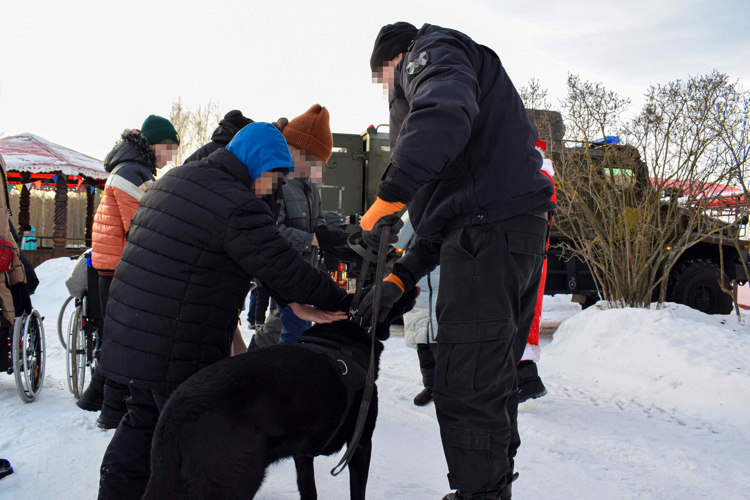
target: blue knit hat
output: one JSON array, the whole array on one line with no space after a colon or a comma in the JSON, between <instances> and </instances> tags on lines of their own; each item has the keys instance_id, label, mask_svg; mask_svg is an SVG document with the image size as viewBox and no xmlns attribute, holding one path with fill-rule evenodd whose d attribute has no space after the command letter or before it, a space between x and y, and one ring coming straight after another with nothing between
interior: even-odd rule
<instances>
[{"instance_id":1,"label":"blue knit hat","mask_svg":"<svg viewBox=\"0 0 750 500\"><path fill-rule=\"evenodd\" d=\"M235 156L247 168L253 183L263 172L280 171L284 174L294 171L294 165L286 141L280 131L270 123L255 122L246 126L239 131L225 148Z\"/></svg>"}]
</instances>

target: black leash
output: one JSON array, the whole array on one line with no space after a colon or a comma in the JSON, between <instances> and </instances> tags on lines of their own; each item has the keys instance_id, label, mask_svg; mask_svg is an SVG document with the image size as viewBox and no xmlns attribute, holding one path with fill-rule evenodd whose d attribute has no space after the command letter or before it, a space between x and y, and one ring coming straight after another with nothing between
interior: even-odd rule
<instances>
[{"instance_id":1,"label":"black leash","mask_svg":"<svg viewBox=\"0 0 750 500\"><path fill-rule=\"evenodd\" d=\"M364 429L374 390L375 368L375 330L379 313L382 290L382 284L389 243L388 238L391 228L385 225L382 231L379 249L377 256L358 245L353 244L356 234L350 237L350 245L352 249L364 258L362 271L352 303L352 309L350 315L355 315L358 308L371 260L377 260L374 279L375 292L370 325L367 332L371 337L371 349L366 383L354 433L345 453L338 464L330 471L333 476L340 474L349 464L357 448Z\"/></svg>"}]
</instances>

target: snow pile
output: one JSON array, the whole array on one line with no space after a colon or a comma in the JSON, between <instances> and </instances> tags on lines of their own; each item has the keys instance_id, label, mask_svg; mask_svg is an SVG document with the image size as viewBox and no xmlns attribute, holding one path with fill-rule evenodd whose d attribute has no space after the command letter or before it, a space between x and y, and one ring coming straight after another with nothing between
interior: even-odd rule
<instances>
[{"instance_id":1,"label":"snow pile","mask_svg":"<svg viewBox=\"0 0 750 500\"><path fill-rule=\"evenodd\" d=\"M735 316L710 316L678 304L667 304L663 310L607 309L604 301L563 322L554 336L553 342L545 349L540 369L543 378L563 379L570 385L584 387L591 391L607 393L614 397L667 411L676 411L716 423L723 422L750 432L750 327L739 323Z\"/></svg>"}]
</instances>

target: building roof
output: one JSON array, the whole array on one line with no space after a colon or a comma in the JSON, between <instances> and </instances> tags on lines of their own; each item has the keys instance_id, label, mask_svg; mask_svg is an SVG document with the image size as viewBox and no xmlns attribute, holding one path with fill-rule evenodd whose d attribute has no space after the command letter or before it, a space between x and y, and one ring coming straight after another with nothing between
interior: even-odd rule
<instances>
[{"instance_id":1,"label":"building roof","mask_svg":"<svg viewBox=\"0 0 750 500\"><path fill-rule=\"evenodd\" d=\"M96 179L106 179L108 175L101 161L86 155L51 142L34 134L25 133L15 136L0 138L0 152L6 164L8 171L13 171L38 173L53 173L60 171L67 176L76 175L84 176Z\"/></svg>"}]
</instances>

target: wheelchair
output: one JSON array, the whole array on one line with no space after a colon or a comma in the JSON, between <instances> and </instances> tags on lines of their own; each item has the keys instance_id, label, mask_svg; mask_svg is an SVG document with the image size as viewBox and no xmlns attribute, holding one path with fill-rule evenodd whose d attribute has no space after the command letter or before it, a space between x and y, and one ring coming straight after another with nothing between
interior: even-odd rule
<instances>
[{"instance_id":1,"label":"wheelchair","mask_svg":"<svg viewBox=\"0 0 750 500\"><path fill-rule=\"evenodd\" d=\"M66 341L68 328L68 324L75 310L75 303L76 297L71 295L64 302L58 315L57 322L57 331L59 340L64 350L67 350L67 343Z\"/></svg>"},{"instance_id":2,"label":"wheelchair","mask_svg":"<svg viewBox=\"0 0 750 500\"><path fill-rule=\"evenodd\" d=\"M68 388L77 400L85 389L86 372L90 371L92 378L98 364L102 339L101 335L103 322L99 296L98 275L94 269L87 267L87 288L77 297L69 298L63 305L59 318L64 319L71 302L74 307L68 318L65 338L66 352L66 367Z\"/></svg>"},{"instance_id":3,"label":"wheelchair","mask_svg":"<svg viewBox=\"0 0 750 500\"><path fill-rule=\"evenodd\" d=\"M46 348L43 319L38 311L32 307L30 297L24 285L20 283L14 293L12 289L16 309L14 323L9 322L4 315L0 315L0 339L7 344L3 350L6 358L7 363L0 363L5 366L6 373L14 375L16 388L20 398L25 403L30 403L38 396L42 389L45 374Z\"/></svg>"},{"instance_id":4,"label":"wheelchair","mask_svg":"<svg viewBox=\"0 0 750 500\"><path fill-rule=\"evenodd\" d=\"M97 367L101 341L100 330L101 319L93 316L88 294L85 293L75 299L75 308L68 322L67 333L66 364L68 388L77 400L80 397L85 387L86 371L90 370L92 378ZM98 301L100 297L96 296L92 300Z\"/></svg>"},{"instance_id":5,"label":"wheelchair","mask_svg":"<svg viewBox=\"0 0 750 500\"><path fill-rule=\"evenodd\" d=\"M16 318L14 323L11 348L12 368L15 379L15 383L20 399L26 403L33 402L42 390L45 372L46 350L43 319L37 310L33 309L28 313Z\"/></svg>"}]
</instances>

